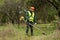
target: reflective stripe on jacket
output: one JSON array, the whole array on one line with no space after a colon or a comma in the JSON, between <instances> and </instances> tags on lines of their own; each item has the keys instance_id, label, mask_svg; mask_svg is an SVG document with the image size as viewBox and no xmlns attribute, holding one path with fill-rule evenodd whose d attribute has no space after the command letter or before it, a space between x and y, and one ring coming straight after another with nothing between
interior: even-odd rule
<instances>
[{"instance_id":1,"label":"reflective stripe on jacket","mask_svg":"<svg viewBox=\"0 0 60 40\"><path fill-rule=\"evenodd\" d=\"M34 19L34 12L30 13L32 12L28 11L29 16L28 14L29 17L29 21L32 21L33 23Z\"/></svg>"}]
</instances>

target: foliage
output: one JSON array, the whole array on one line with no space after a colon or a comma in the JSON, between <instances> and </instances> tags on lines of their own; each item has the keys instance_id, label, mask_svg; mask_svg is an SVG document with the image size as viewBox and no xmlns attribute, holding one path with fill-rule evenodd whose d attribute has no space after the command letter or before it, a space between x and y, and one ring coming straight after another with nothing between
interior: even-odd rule
<instances>
[{"instance_id":1,"label":"foliage","mask_svg":"<svg viewBox=\"0 0 60 40\"><path fill-rule=\"evenodd\" d=\"M28 9L29 9L30 6L34 6L35 8L35 12L37 17L37 21L40 20L42 20L43 23L47 23L52 21L56 19L55 18L54 16L60 13L59 10L60 12L60 1L58 0L48 0L50 1L46 0L33 0L35 1L29 0L0 0L0 6L1 4L0 9L0 23L10 23L8 22L13 23L19 23L20 21L19 20L20 16L25 16L25 15L24 11Z\"/></svg>"}]
</instances>

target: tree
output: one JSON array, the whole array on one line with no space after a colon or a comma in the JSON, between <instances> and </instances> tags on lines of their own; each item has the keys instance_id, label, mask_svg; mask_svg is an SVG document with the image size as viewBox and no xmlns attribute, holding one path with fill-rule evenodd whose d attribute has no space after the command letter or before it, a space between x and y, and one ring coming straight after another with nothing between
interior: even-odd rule
<instances>
[{"instance_id":1,"label":"tree","mask_svg":"<svg viewBox=\"0 0 60 40\"><path fill-rule=\"evenodd\" d=\"M18 0L18 1L17 0L4 0L4 5L0 8L0 14L1 16L0 16L1 18L0 18L1 20L0 21L4 23L5 20L5 23L7 22L7 23L10 22L10 23L18 23L19 22L19 18L21 14L19 14L19 11L21 11L23 8L24 7L24 0ZM4 17L2 17L3 15ZM22 4L21 4L22 3ZM2 13L2 14L1 14ZM4 21L3 20L4 20Z\"/></svg>"},{"instance_id":2,"label":"tree","mask_svg":"<svg viewBox=\"0 0 60 40\"><path fill-rule=\"evenodd\" d=\"M59 19L60 17L60 1L58 0L51 0L53 1L47 0L47 3L48 1L51 5L52 3L52 7L53 5L56 9L58 13Z\"/></svg>"},{"instance_id":3,"label":"tree","mask_svg":"<svg viewBox=\"0 0 60 40\"><path fill-rule=\"evenodd\" d=\"M51 5L55 7L57 12L58 12L59 20L60 18L60 0L55 0L49 1L51 0L46 0L51 4L53 4ZM57 26L60 31L60 19L58 22L58 26Z\"/></svg>"},{"instance_id":4,"label":"tree","mask_svg":"<svg viewBox=\"0 0 60 40\"><path fill-rule=\"evenodd\" d=\"M29 6L34 6L36 9L35 11L36 11L37 20L41 19L44 23L51 22L51 21L55 20L54 15L56 15L56 11L55 11L54 7L52 7L52 5L49 2L47 2L47 0L35 0L33 1L31 0L27 2L28 8ZM53 11L55 11L55 12L51 13L51 9L53 9ZM50 10L48 11L48 10ZM50 12L49 12L50 11ZM54 13L54 14L53 13ZM53 15L52 15L53 14Z\"/></svg>"}]
</instances>

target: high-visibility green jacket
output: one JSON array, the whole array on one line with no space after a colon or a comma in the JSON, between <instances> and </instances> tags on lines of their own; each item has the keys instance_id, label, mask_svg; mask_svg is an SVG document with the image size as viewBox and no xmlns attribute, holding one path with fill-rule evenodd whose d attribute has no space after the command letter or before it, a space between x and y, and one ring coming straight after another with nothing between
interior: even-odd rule
<instances>
[{"instance_id":1,"label":"high-visibility green jacket","mask_svg":"<svg viewBox=\"0 0 60 40\"><path fill-rule=\"evenodd\" d=\"M26 18L24 18L28 21L32 21L34 24L36 21L36 16L34 12L27 11L26 14Z\"/></svg>"}]
</instances>

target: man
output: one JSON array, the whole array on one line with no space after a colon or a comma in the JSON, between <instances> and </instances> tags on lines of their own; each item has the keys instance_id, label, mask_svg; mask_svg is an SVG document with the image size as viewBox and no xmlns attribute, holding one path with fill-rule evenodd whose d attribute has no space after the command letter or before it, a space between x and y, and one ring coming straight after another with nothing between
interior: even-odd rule
<instances>
[{"instance_id":1,"label":"man","mask_svg":"<svg viewBox=\"0 0 60 40\"><path fill-rule=\"evenodd\" d=\"M35 9L32 5L26 13L26 20L27 24L26 35L28 35L29 27L31 31L31 35L33 35L33 26L32 25L36 22L35 18L36 19L34 11Z\"/></svg>"}]
</instances>

